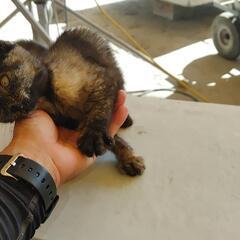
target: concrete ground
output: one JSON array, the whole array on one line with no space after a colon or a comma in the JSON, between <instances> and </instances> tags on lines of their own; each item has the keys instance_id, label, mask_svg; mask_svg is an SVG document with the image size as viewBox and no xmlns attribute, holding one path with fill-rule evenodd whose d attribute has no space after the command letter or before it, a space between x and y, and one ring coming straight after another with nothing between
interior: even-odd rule
<instances>
[{"instance_id":1,"label":"concrete ground","mask_svg":"<svg viewBox=\"0 0 240 240\"><path fill-rule=\"evenodd\" d=\"M141 177L131 178L120 174L115 167L116 163L112 155L101 157L94 166L78 178L59 189L60 200L49 219L36 233L37 239L77 240L81 239L88 240L124 240L160 240L214 240L238 240L240 236L239 222L240 218L240 177L239 173L240 169L239 155L240 127L239 123L240 107L212 104L195 103L183 101L163 100L157 98L144 98L128 97L128 104L136 122L129 130L124 130L121 134L145 160L146 164L146 171ZM142 113L147 111L147 115Z\"/></svg>"},{"instance_id":2,"label":"concrete ground","mask_svg":"<svg viewBox=\"0 0 240 240\"><path fill-rule=\"evenodd\" d=\"M130 96L128 100L128 105L136 123L129 129L121 131L121 136L131 144L136 153L144 157L146 164L146 170L143 176L132 178L119 174L116 168L116 161L113 155L105 155L98 159L95 165L76 179L66 184L59 189L60 199L58 204L45 224L41 225L36 234L36 239L49 240L81 240L107 240L111 239L118 240L144 240L148 239L155 240L163 239L174 240L214 240L239 240L240 234L239 224L240 218L240 168L239 155L240 127L239 123L240 113L240 107L213 104L195 103L183 101L163 100L156 98L138 98ZM0 124L0 150L10 141L12 134L12 125Z\"/></svg>"}]
</instances>

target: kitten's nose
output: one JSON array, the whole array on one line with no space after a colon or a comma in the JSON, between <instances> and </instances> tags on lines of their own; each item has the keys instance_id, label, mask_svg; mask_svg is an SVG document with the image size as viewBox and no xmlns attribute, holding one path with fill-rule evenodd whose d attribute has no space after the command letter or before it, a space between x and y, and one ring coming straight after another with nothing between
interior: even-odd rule
<instances>
[{"instance_id":1,"label":"kitten's nose","mask_svg":"<svg viewBox=\"0 0 240 240\"><path fill-rule=\"evenodd\" d=\"M23 106L21 105L12 105L10 109L11 109L11 112L15 112L22 111L23 110Z\"/></svg>"}]
</instances>

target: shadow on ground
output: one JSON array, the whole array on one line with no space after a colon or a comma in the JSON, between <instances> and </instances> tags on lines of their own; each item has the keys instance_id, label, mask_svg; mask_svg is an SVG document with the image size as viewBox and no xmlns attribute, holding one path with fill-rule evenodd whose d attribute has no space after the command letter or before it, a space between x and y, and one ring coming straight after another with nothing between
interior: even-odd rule
<instances>
[{"instance_id":1,"label":"shadow on ground","mask_svg":"<svg viewBox=\"0 0 240 240\"><path fill-rule=\"evenodd\" d=\"M183 75L185 78L190 80L190 84L197 90L202 93L209 98L210 102L217 103L227 104L240 105L240 65L238 61L229 61L224 59L217 55L210 55L196 60L191 63L192 64L187 65L183 71Z\"/></svg>"}]
</instances>

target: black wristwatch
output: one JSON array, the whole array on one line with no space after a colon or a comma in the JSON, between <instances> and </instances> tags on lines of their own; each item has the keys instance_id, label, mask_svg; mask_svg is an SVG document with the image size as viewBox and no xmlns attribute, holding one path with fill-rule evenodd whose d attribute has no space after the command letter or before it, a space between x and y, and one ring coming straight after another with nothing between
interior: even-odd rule
<instances>
[{"instance_id":1,"label":"black wristwatch","mask_svg":"<svg viewBox=\"0 0 240 240\"><path fill-rule=\"evenodd\" d=\"M13 156L7 155L0 155L0 174L4 176L14 178L15 180L19 180L24 181L30 184L39 194L43 201L45 209L45 216L43 222L47 219L56 205L58 201L59 197L58 197L55 183L52 177L45 168L36 162L25 157L21 154L17 154Z\"/></svg>"}]
</instances>

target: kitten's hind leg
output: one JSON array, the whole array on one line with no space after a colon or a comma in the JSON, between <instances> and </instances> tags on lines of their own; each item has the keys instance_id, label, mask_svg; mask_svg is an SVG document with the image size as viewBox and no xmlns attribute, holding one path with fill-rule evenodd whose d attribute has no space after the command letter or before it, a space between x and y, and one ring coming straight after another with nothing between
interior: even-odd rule
<instances>
[{"instance_id":1,"label":"kitten's hind leg","mask_svg":"<svg viewBox=\"0 0 240 240\"><path fill-rule=\"evenodd\" d=\"M133 121L130 115L128 115L126 119L122 125L121 128L127 128L133 125Z\"/></svg>"},{"instance_id":2,"label":"kitten's hind leg","mask_svg":"<svg viewBox=\"0 0 240 240\"><path fill-rule=\"evenodd\" d=\"M145 169L144 161L142 157L138 156L135 155L133 150L129 144L127 142L117 135L114 137L115 143L112 150L115 154L117 158L118 162L118 167L121 172L130 176L133 176L142 175Z\"/></svg>"},{"instance_id":3,"label":"kitten's hind leg","mask_svg":"<svg viewBox=\"0 0 240 240\"><path fill-rule=\"evenodd\" d=\"M77 143L79 148L81 152L89 157L93 156L95 154L96 156L101 155L108 149L112 148L114 141L109 135L108 130L112 115L117 96L117 92L116 87L112 83L111 86L105 84L105 79L98 79L95 85L89 86L86 91L89 91L89 95L87 99L84 107L84 111L86 118L82 124L82 126L79 126L79 131L80 135Z\"/></svg>"}]
</instances>

